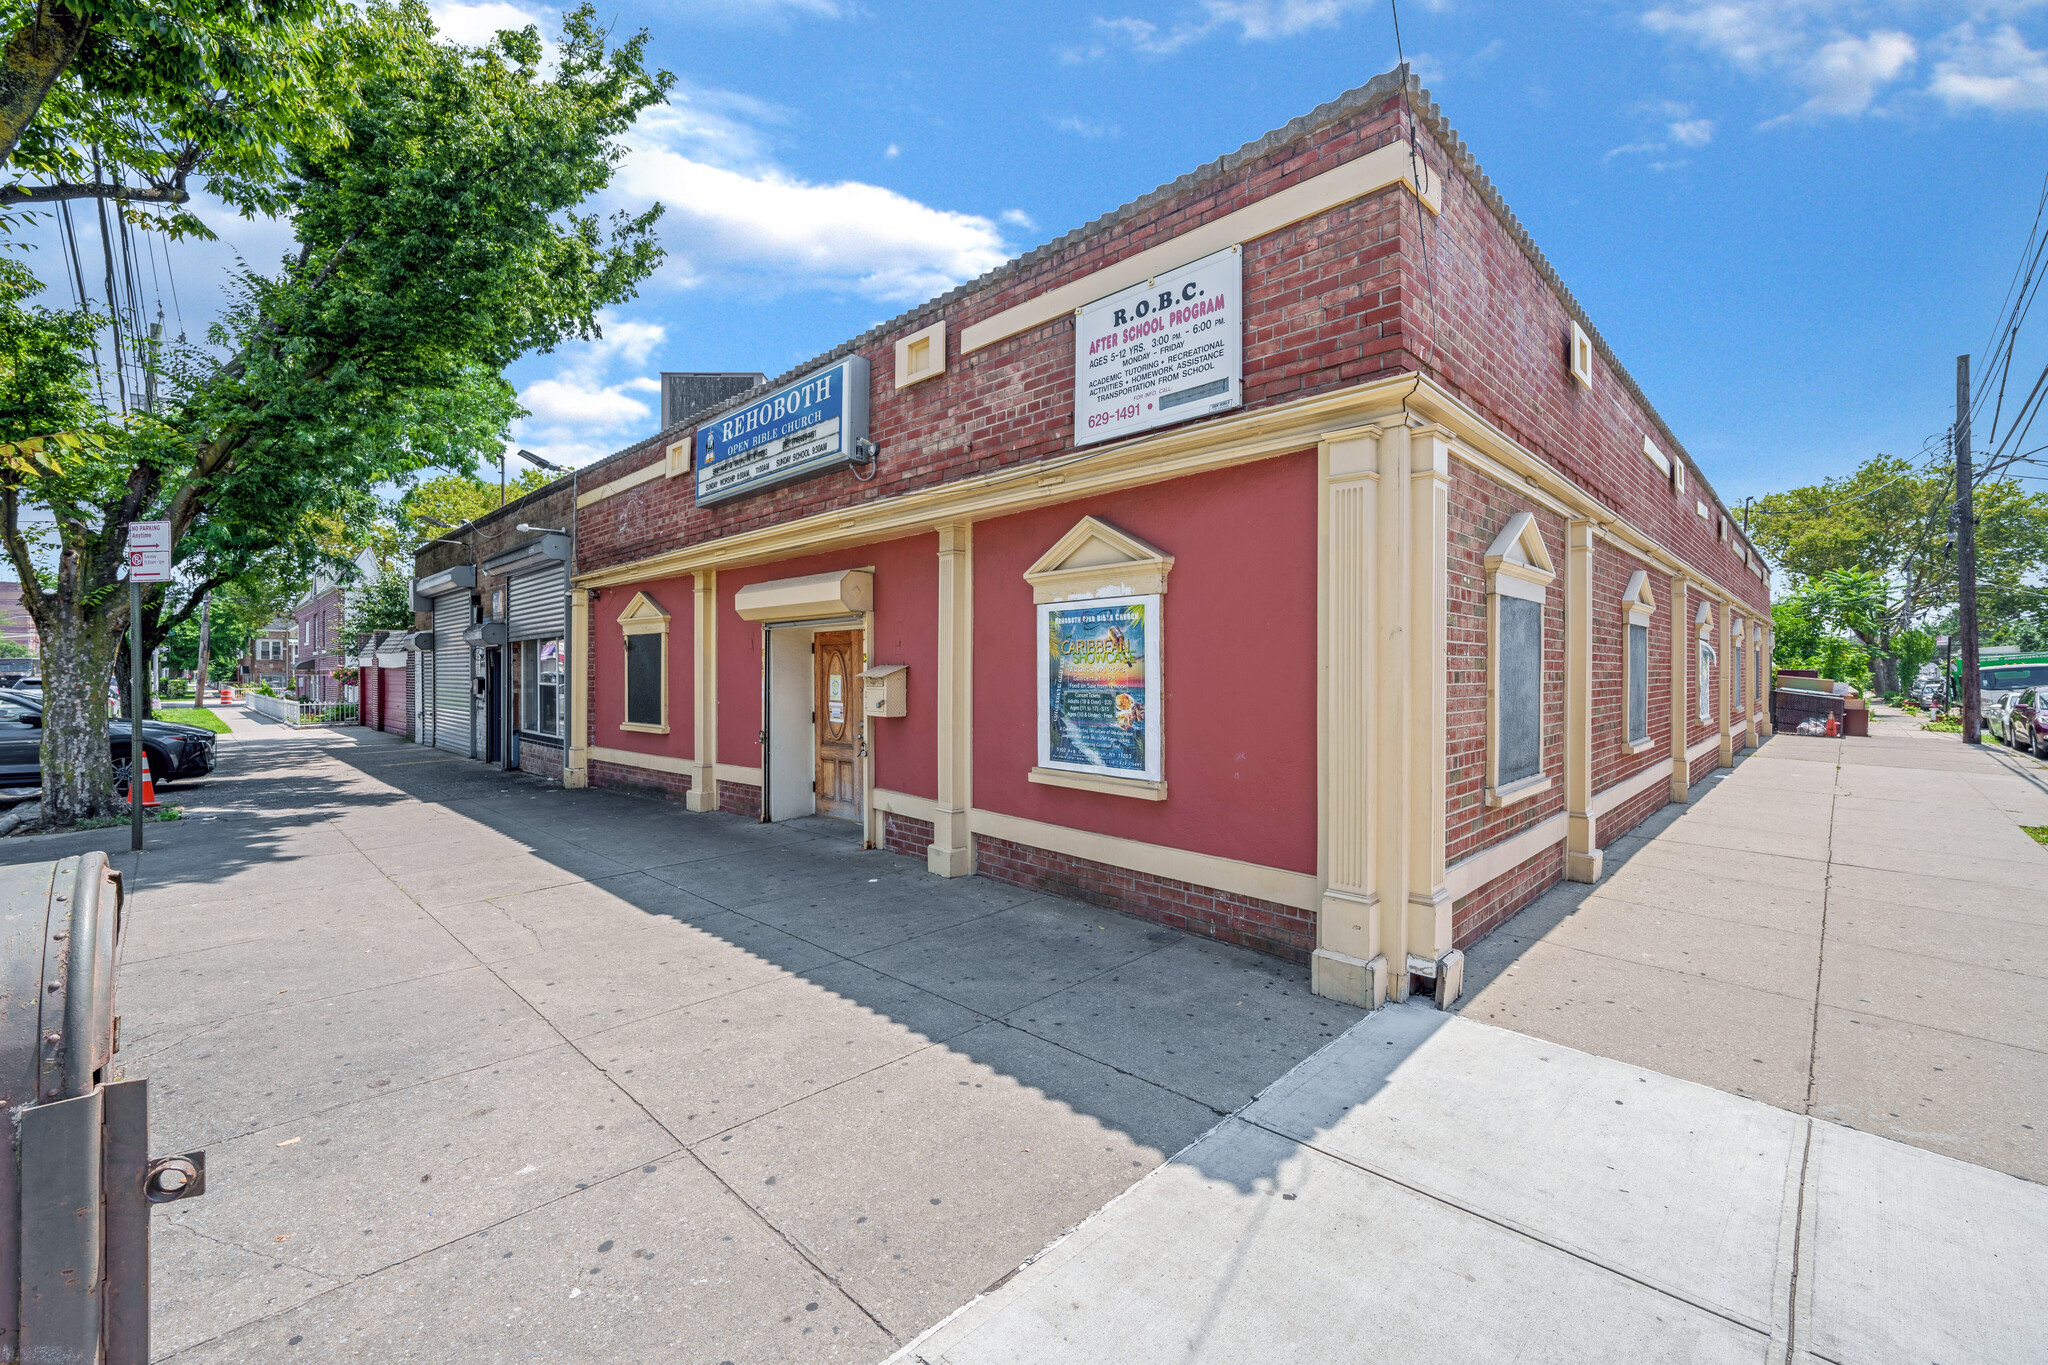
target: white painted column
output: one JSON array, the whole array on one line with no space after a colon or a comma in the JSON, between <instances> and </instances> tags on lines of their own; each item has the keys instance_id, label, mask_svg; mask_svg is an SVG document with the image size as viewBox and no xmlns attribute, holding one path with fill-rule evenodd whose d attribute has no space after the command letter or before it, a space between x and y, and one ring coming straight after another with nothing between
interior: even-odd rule
<instances>
[{"instance_id":1,"label":"white painted column","mask_svg":"<svg viewBox=\"0 0 2048 1365\"><path fill-rule=\"evenodd\" d=\"M1318 945L1312 959L1312 988L1317 994L1372 1009L1385 1002L1389 977L1379 935L1378 859L1371 826L1375 803L1375 749L1372 741L1376 619L1374 546L1378 527L1381 437L1376 430L1322 443L1319 520L1319 838L1323 888L1317 914Z\"/></svg>"},{"instance_id":2,"label":"white painted column","mask_svg":"<svg viewBox=\"0 0 2048 1365\"><path fill-rule=\"evenodd\" d=\"M928 870L943 877L971 876L975 867L973 836L969 826L972 772L972 524L963 523L939 527L937 766L937 798L933 840L927 851Z\"/></svg>"},{"instance_id":3,"label":"white painted column","mask_svg":"<svg viewBox=\"0 0 2048 1365\"><path fill-rule=\"evenodd\" d=\"M1774 733L1773 700L1771 680L1774 627L1766 626L1763 630L1763 642L1757 667L1759 696L1760 726L1762 735L1769 736Z\"/></svg>"},{"instance_id":4,"label":"white painted column","mask_svg":"<svg viewBox=\"0 0 2048 1365\"><path fill-rule=\"evenodd\" d=\"M716 772L717 730L717 572L703 570L694 574L692 647L693 651L693 762L689 770L692 788L686 793L685 808L696 813L720 809Z\"/></svg>"},{"instance_id":5,"label":"white painted column","mask_svg":"<svg viewBox=\"0 0 2048 1365\"><path fill-rule=\"evenodd\" d=\"M1734 738L1732 721L1733 693L1732 669L1733 661L1730 652L1732 625L1732 612L1730 604L1724 601L1718 605L1715 633L1719 640L1716 688L1716 710L1719 733L1719 763L1721 767L1732 767L1734 755Z\"/></svg>"},{"instance_id":6,"label":"white painted column","mask_svg":"<svg viewBox=\"0 0 2048 1365\"><path fill-rule=\"evenodd\" d=\"M1569 880L1588 883L1598 881L1604 859L1597 845L1596 821L1592 811L1592 664L1594 546L1595 522L1576 518L1567 524L1566 609L1566 697L1565 792L1567 815L1566 875Z\"/></svg>"}]
</instances>

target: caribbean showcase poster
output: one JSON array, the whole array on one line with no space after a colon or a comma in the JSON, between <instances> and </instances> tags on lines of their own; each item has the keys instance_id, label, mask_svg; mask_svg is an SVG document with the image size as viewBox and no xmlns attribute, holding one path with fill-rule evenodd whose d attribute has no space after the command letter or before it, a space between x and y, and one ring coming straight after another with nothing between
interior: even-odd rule
<instances>
[{"instance_id":1,"label":"caribbean showcase poster","mask_svg":"<svg viewBox=\"0 0 2048 1365\"><path fill-rule=\"evenodd\" d=\"M1157 647L1156 598L1042 607L1045 643L1041 760L1044 765L1136 777L1156 776L1156 711L1154 653Z\"/></svg>"}]
</instances>

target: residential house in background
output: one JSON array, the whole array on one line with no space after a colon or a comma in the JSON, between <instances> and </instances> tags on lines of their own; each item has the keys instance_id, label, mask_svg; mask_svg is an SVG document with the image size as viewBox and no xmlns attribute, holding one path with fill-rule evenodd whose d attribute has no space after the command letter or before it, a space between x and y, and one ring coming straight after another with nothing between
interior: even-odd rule
<instances>
[{"instance_id":1,"label":"residential house in background","mask_svg":"<svg viewBox=\"0 0 2048 1365\"><path fill-rule=\"evenodd\" d=\"M17 582L0 582L0 638L23 645L34 656L40 656L40 642L31 617L21 602L21 585Z\"/></svg>"},{"instance_id":2,"label":"residential house in background","mask_svg":"<svg viewBox=\"0 0 2048 1365\"><path fill-rule=\"evenodd\" d=\"M289 686L289 651L296 627L292 620L275 620L250 640L236 662L235 679L237 685L247 688L268 685L282 694Z\"/></svg>"},{"instance_id":3,"label":"residential house in background","mask_svg":"<svg viewBox=\"0 0 2048 1365\"><path fill-rule=\"evenodd\" d=\"M318 703L356 700L355 682L335 678L336 671L351 668L355 642L344 637L344 627L350 590L330 575L317 571L306 591L294 605L290 637L287 642L293 694ZM366 549L356 557L357 582L366 587L377 580L379 571L374 556Z\"/></svg>"}]
</instances>

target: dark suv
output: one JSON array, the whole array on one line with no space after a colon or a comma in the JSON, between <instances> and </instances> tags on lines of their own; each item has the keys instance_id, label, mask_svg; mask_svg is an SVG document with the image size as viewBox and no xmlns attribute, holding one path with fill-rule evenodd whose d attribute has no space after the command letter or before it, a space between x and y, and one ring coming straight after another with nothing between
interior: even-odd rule
<instances>
[{"instance_id":1,"label":"dark suv","mask_svg":"<svg viewBox=\"0 0 2048 1365\"><path fill-rule=\"evenodd\" d=\"M2042 705L2043 698L2048 696L2048 688L2029 687L2021 690L2012 699L2007 712L2004 738L2006 742L2032 754L2035 758L2048 761L2048 708Z\"/></svg>"}]
</instances>

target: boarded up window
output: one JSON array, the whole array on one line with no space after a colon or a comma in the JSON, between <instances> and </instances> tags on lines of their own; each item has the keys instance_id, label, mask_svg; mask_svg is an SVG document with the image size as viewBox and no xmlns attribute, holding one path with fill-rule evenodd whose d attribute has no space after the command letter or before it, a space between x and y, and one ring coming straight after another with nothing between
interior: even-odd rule
<instances>
[{"instance_id":1,"label":"boarded up window","mask_svg":"<svg viewBox=\"0 0 2048 1365\"><path fill-rule=\"evenodd\" d=\"M1628 685L1627 712L1627 739L1631 744L1647 740L1648 672L1648 626L1631 624L1628 628L1627 655Z\"/></svg>"},{"instance_id":2,"label":"boarded up window","mask_svg":"<svg viewBox=\"0 0 2048 1365\"><path fill-rule=\"evenodd\" d=\"M661 687L663 634L654 632L631 634L625 638L626 654L626 720L628 724L655 726L663 724Z\"/></svg>"},{"instance_id":3,"label":"boarded up window","mask_svg":"<svg viewBox=\"0 0 2048 1365\"><path fill-rule=\"evenodd\" d=\"M1502 787L1537 775L1541 768L1542 603L1502 594L1497 600L1499 612L1497 674L1498 765L1496 782Z\"/></svg>"}]
</instances>

